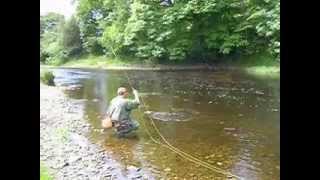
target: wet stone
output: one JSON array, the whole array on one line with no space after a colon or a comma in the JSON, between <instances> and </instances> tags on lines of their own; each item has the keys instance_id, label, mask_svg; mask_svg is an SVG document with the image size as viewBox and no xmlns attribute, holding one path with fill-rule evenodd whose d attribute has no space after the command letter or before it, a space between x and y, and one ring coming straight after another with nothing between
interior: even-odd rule
<instances>
[{"instance_id":1,"label":"wet stone","mask_svg":"<svg viewBox=\"0 0 320 180\"><path fill-rule=\"evenodd\" d=\"M165 168L164 171L166 172L170 172L171 170L171 168Z\"/></svg>"},{"instance_id":2,"label":"wet stone","mask_svg":"<svg viewBox=\"0 0 320 180\"><path fill-rule=\"evenodd\" d=\"M237 129L235 128L224 128L225 131L235 131Z\"/></svg>"}]
</instances>

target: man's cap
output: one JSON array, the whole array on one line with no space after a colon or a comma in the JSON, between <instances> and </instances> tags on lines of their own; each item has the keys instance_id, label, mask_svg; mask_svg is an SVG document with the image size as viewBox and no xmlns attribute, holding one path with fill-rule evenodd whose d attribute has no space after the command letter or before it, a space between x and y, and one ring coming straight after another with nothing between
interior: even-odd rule
<instances>
[{"instance_id":1,"label":"man's cap","mask_svg":"<svg viewBox=\"0 0 320 180\"><path fill-rule=\"evenodd\" d=\"M119 95L123 95L126 91L127 93L127 89L124 87L119 87L117 91L118 96Z\"/></svg>"}]
</instances>

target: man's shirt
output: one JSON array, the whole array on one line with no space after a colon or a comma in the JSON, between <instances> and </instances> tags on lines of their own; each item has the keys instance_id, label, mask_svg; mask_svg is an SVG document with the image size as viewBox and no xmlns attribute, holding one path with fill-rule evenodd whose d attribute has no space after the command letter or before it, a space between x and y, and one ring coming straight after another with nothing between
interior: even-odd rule
<instances>
[{"instance_id":1,"label":"man's shirt","mask_svg":"<svg viewBox=\"0 0 320 180\"><path fill-rule=\"evenodd\" d=\"M131 111L139 106L139 102L137 100L133 100L125 98L121 96L117 96L111 100L110 105L107 112L107 115L109 115L112 113L111 119L114 121L131 121L131 119L130 115Z\"/></svg>"}]
</instances>

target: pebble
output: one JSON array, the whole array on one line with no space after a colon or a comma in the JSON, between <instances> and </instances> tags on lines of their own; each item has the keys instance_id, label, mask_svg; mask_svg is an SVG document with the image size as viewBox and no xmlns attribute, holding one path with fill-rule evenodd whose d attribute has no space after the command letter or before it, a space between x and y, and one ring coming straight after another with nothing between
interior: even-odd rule
<instances>
[{"instance_id":1,"label":"pebble","mask_svg":"<svg viewBox=\"0 0 320 180\"><path fill-rule=\"evenodd\" d=\"M54 87L53 89L54 93L43 93L43 88L40 88L40 123L44 122L46 123L40 126L40 157L44 164L45 163L48 168L52 168L58 170L56 174L56 179L88 179L98 177L94 179L110 177L112 176L111 172L118 167L117 163L107 156L99 146L90 142L85 135L90 132L90 124L82 120L84 116L88 117L88 115L83 115L82 110L82 104L78 102L66 98L63 93L58 89L56 93ZM57 129L61 129L59 128L67 129L70 136L70 142L65 141L61 142L60 137L57 133ZM123 175L122 172L114 172L114 175L127 177L127 175ZM52 113L52 108L57 112L62 112L57 114ZM109 168L105 167L107 163L111 167ZM140 169L136 167L136 171L140 171Z\"/></svg>"},{"instance_id":2,"label":"pebble","mask_svg":"<svg viewBox=\"0 0 320 180\"><path fill-rule=\"evenodd\" d=\"M224 128L224 130L229 131L235 131L237 129L235 128Z\"/></svg>"},{"instance_id":3,"label":"pebble","mask_svg":"<svg viewBox=\"0 0 320 180\"><path fill-rule=\"evenodd\" d=\"M259 166L261 165L261 163L256 161L253 161L252 164Z\"/></svg>"},{"instance_id":4,"label":"pebble","mask_svg":"<svg viewBox=\"0 0 320 180\"><path fill-rule=\"evenodd\" d=\"M166 172L170 172L172 170L169 168L165 168L164 171Z\"/></svg>"},{"instance_id":5,"label":"pebble","mask_svg":"<svg viewBox=\"0 0 320 180\"><path fill-rule=\"evenodd\" d=\"M146 111L143 113L147 114L151 114L153 112L151 111Z\"/></svg>"},{"instance_id":6,"label":"pebble","mask_svg":"<svg viewBox=\"0 0 320 180\"><path fill-rule=\"evenodd\" d=\"M265 93L261 91L257 91L254 93L261 95L263 95Z\"/></svg>"},{"instance_id":7,"label":"pebble","mask_svg":"<svg viewBox=\"0 0 320 180\"><path fill-rule=\"evenodd\" d=\"M126 167L128 168L126 169L131 170L138 171L138 168L132 165L130 165ZM141 168L140 167L140 169L141 169Z\"/></svg>"}]
</instances>

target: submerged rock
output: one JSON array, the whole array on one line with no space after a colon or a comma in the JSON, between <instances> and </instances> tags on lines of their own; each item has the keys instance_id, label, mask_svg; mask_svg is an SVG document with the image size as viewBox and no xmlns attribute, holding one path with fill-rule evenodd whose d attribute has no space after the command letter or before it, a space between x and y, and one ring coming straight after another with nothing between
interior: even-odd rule
<instances>
[{"instance_id":1,"label":"submerged rock","mask_svg":"<svg viewBox=\"0 0 320 180\"><path fill-rule=\"evenodd\" d=\"M260 91L255 91L255 94L262 95L264 95L264 92Z\"/></svg>"},{"instance_id":2,"label":"submerged rock","mask_svg":"<svg viewBox=\"0 0 320 180\"><path fill-rule=\"evenodd\" d=\"M171 168L165 168L164 171L166 172L170 172L171 170Z\"/></svg>"},{"instance_id":3,"label":"submerged rock","mask_svg":"<svg viewBox=\"0 0 320 180\"><path fill-rule=\"evenodd\" d=\"M145 111L144 113L148 115L152 113L152 111Z\"/></svg>"},{"instance_id":4,"label":"submerged rock","mask_svg":"<svg viewBox=\"0 0 320 180\"><path fill-rule=\"evenodd\" d=\"M127 170L138 171L142 168L137 168L136 166L130 165L128 167L127 165Z\"/></svg>"},{"instance_id":5,"label":"submerged rock","mask_svg":"<svg viewBox=\"0 0 320 180\"><path fill-rule=\"evenodd\" d=\"M224 128L225 131L235 131L237 129L235 128Z\"/></svg>"}]
</instances>

